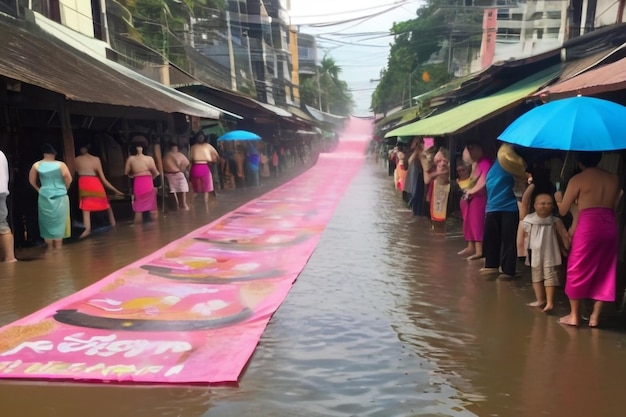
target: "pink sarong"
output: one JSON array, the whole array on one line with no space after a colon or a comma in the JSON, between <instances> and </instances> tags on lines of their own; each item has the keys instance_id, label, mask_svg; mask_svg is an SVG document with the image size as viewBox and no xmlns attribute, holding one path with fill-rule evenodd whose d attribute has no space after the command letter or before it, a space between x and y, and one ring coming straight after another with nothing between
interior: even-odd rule
<instances>
[{"instance_id":1,"label":"pink sarong","mask_svg":"<svg viewBox=\"0 0 626 417\"><path fill-rule=\"evenodd\" d=\"M472 195L470 199L466 200L467 205L463 222L463 231L464 239L469 242L482 242L483 240L485 217L485 213L487 198L485 191L479 191Z\"/></svg>"},{"instance_id":2,"label":"pink sarong","mask_svg":"<svg viewBox=\"0 0 626 417\"><path fill-rule=\"evenodd\" d=\"M209 165L206 163L198 163L192 165L190 171L190 179L192 183L194 193L210 192L214 190L212 176Z\"/></svg>"},{"instance_id":3,"label":"pink sarong","mask_svg":"<svg viewBox=\"0 0 626 417\"><path fill-rule=\"evenodd\" d=\"M579 211L578 225L573 236L571 250L568 260L565 292L570 299L581 299L588 298L599 301L615 302L617 257L618 251L618 236L614 210L608 208L588 208Z\"/></svg>"},{"instance_id":4,"label":"pink sarong","mask_svg":"<svg viewBox=\"0 0 626 417\"><path fill-rule=\"evenodd\" d=\"M132 207L134 212L157 211L156 192L153 182L153 179L151 175L143 175L141 176L134 177L133 186L133 198Z\"/></svg>"}]
</instances>

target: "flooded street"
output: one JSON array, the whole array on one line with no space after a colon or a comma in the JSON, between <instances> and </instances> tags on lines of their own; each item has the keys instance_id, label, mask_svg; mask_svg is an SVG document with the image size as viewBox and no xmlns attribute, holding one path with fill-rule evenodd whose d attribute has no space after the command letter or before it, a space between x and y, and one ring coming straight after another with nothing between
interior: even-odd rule
<instances>
[{"instance_id":1,"label":"flooded street","mask_svg":"<svg viewBox=\"0 0 626 417\"><path fill-rule=\"evenodd\" d=\"M0 381L0 397L6 417L34 416L93 417L222 416L561 416L622 416L621 391L626 368L625 331L566 328L556 323L556 316L547 316L524 305L533 298L527 277L520 283L487 280L476 272L480 266L455 255L464 245L462 238L449 238L432 233L427 222L411 222L411 212L405 210L384 167L367 160L342 200L311 259L268 326L237 387L226 387L90 384L46 382ZM10 323L94 282L264 192L262 188L221 194L210 216L200 210L168 214L157 223L134 227L126 224L26 262L0 266L0 325ZM556 310L567 312L562 300Z\"/></svg>"}]
</instances>

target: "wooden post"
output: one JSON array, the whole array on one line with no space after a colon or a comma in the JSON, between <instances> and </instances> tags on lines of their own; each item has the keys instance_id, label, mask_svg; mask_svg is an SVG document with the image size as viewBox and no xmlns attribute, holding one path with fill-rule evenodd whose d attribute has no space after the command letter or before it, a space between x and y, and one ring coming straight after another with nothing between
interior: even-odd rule
<instances>
[{"instance_id":1,"label":"wooden post","mask_svg":"<svg viewBox=\"0 0 626 417\"><path fill-rule=\"evenodd\" d=\"M71 124L70 113L64 100L61 104L60 114L62 123L62 131L64 152L64 161L68 167L73 176L75 172L75 150L74 139Z\"/></svg>"}]
</instances>

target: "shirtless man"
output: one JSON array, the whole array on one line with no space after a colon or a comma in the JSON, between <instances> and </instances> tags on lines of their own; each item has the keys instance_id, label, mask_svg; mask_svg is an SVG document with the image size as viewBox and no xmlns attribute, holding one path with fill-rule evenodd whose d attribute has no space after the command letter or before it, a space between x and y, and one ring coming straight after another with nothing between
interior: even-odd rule
<instances>
[{"instance_id":1,"label":"shirtless man","mask_svg":"<svg viewBox=\"0 0 626 417\"><path fill-rule=\"evenodd\" d=\"M106 209L111 227L116 225L115 217L106 195L105 187L114 192L117 196L124 194L116 188L106 179L104 175L100 158L89 153L90 145L86 144L79 149L79 155L75 159L75 167L78 177L79 199L79 206L83 213L83 218L84 230L78 238L83 238L89 235L91 231L91 211L105 211Z\"/></svg>"},{"instance_id":2,"label":"shirtless man","mask_svg":"<svg viewBox=\"0 0 626 417\"><path fill-rule=\"evenodd\" d=\"M144 147L147 147L147 140L142 136L136 136L131 142L131 154L126 161L124 174L133 179L133 199L132 206L135 213L134 222L141 223L143 219L143 212L149 212L150 216L157 210L156 197L156 191L152 180L159 175L153 157L143 154Z\"/></svg>"},{"instance_id":3,"label":"shirtless man","mask_svg":"<svg viewBox=\"0 0 626 417\"><path fill-rule=\"evenodd\" d=\"M615 219L615 209L623 193L620 189L618 176L597 167L602 157L601 152L586 152L578 155L578 165L582 172L571 177L564 194L559 190L554 195L560 215L566 215L573 204L577 204L579 213L577 226L573 234L571 249L568 260L565 290L570 302L571 312L558 320L561 325L579 326L581 314L580 309L582 299L594 299L593 311L589 318L589 327L597 327L603 303L615 301L616 270L618 249L618 231Z\"/></svg>"},{"instance_id":4,"label":"shirtless man","mask_svg":"<svg viewBox=\"0 0 626 417\"><path fill-rule=\"evenodd\" d=\"M190 164L186 156L179 151L177 143L170 142L170 149L165 155L163 159L163 168L165 176L167 180L170 191L174 196L177 207L184 210L189 210L189 207L187 203L187 194L189 190L189 186L186 175Z\"/></svg>"},{"instance_id":5,"label":"shirtless man","mask_svg":"<svg viewBox=\"0 0 626 417\"><path fill-rule=\"evenodd\" d=\"M214 161L218 161L219 156L217 151L213 146L206 142L206 138L202 130L196 134L196 143L191 147L190 152L191 162L190 177L195 194L204 193L205 208L208 213L209 193L213 191L213 182L209 164Z\"/></svg>"}]
</instances>

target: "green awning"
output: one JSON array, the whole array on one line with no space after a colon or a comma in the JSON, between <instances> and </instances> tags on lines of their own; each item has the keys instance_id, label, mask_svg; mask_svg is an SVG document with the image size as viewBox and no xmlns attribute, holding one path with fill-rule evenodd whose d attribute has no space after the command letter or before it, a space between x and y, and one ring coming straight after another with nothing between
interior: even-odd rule
<instances>
[{"instance_id":1,"label":"green awning","mask_svg":"<svg viewBox=\"0 0 626 417\"><path fill-rule=\"evenodd\" d=\"M408 108L400 110L385 117L375 124L379 126L385 126L385 125L398 120L398 123L407 122L413 120L419 116L419 107L411 107L413 108Z\"/></svg>"},{"instance_id":2,"label":"green awning","mask_svg":"<svg viewBox=\"0 0 626 417\"><path fill-rule=\"evenodd\" d=\"M401 136L440 136L459 133L472 127L483 120L498 114L516 105L521 101L544 86L558 75L561 70L561 65L556 65L524 79L490 96L470 101L440 114L419 120L415 122L388 132L384 137Z\"/></svg>"}]
</instances>

